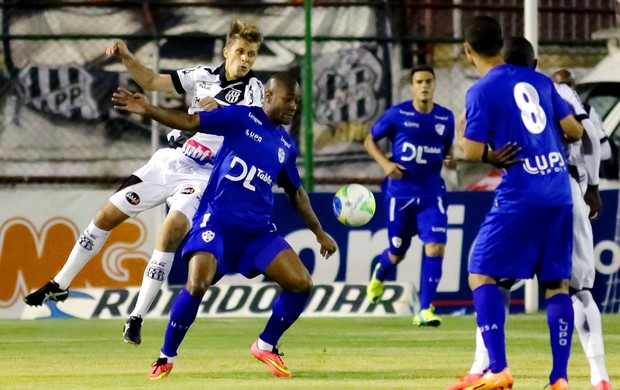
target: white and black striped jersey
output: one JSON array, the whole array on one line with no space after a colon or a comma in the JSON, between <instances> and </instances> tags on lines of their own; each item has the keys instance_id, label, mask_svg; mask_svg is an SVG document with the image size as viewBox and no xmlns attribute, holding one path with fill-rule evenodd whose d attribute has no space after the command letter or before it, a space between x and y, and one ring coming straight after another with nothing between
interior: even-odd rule
<instances>
[{"instance_id":1,"label":"white and black striped jersey","mask_svg":"<svg viewBox=\"0 0 620 390\"><path fill-rule=\"evenodd\" d=\"M261 82L252 71L242 78L230 81L226 80L225 67L223 63L220 67L214 68L200 65L195 67L178 70L171 75L174 86L177 92L181 94L186 93L192 95L192 104L187 111L192 114L200 110L198 103L201 99L210 96L217 100L221 107L234 104L239 104L247 106L256 106L263 107L264 90Z\"/></svg>"},{"instance_id":2,"label":"white and black striped jersey","mask_svg":"<svg viewBox=\"0 0 620 390\"><path fill-rule=\"evenodd\" d=\"M191 105L188 109L188 113L193 114L200 110L199 101L206 97L212 97L222 106L234 105L257 106L263 107L264 89L261 82L252 71L242 78L230 81L226 79L224 64L216 68L201 65L194 67L177 70L171 74L173 84L177 92L181 94L188 93L191 97ZM223 141L223 137L198 132L185 142L182 148L177 149L186 161L192 161L199 165L212 164L216 153Z\"/></svg>"}]
</instances>

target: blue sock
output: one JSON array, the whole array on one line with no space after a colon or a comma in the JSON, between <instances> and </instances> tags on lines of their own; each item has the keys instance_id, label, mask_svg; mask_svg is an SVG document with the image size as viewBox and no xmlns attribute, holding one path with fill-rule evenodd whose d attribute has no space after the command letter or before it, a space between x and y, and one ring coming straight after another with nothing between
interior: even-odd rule
<instances>
[{"instance_id":1,"label":"blue sock","mask_svg":"<svg viewBox=\"0 0 620 390\"><path fill-rule=\"evenodd\" d=\"M567 367L570 354L574 324L574 313L570 296L567 294L557 294L546 300L547 312L547 320L550 332L550 339L553 361L553 368L551 372L550 379L551 384L555 383L558 379L563 378L568 380L567 371Z\"/></svg>"},{"instance_id":2,"label":"blue sock","mask_svg":"<svg viewBox=\"0 0 620 390\"><path fill-rule=\"evenodd\" d=\"M166 356L173 357L177 355L177 350L191 325L195 321L202 298L193 296L184 288L177 296L174 301L171 308L169 323L166 330L164 342L161 352Z\"/></svg>"},{"instance_id":3,"label":"blue sock","mask_svg":"<svg viewBox=\"0 0 620 390\"><path fill-rule=\"evenodd\" d=\"M476 318L478 326L482 332L482 336L489 355L490 362L489 369L494 373L498 373L507 367L504 324L505 324L505 310L503 301L497 285L493 284L485 284L473 290L474 306L477 317Z\"/></svg>"},{"instance_id":4,"label":"blue sock","mask_svg":"<svg viewBox=\"0 0 620 390\"><path fill-rule=\"evenodd\" d=\"M264 330L259 336L261 340L274 346L277 346L279 339L283 334L297 319L303 311L310 296L309 292L296 293L288 291L283 291L274 302L272 309L272 314L267 323Z\"/></svg>"},{"instance_id":5,"label":"blue sock","mask_svg":"<svg viewBox=\"0 0 620 390\"><path fill-rule=\"evenodd\" d=\"M442 275L442 263L443 257L441 256L431 257L424 254L422 262L420 292L420 307L422 311L429 308L435 295L439 283Z\"/></svg>"},{"instance_id":6,"label":"blue sock","mask_svg":"<svg viewBox=\"0 0 620 390\"><path fill-rule=\"evenodd\" d=\"M377 271L376 276L377 280L381 281L385 281L388 273L394 269L396 265L389 259L389 249L385 249L382 253L380 257L379 262L381 266Z\"/></svg>"}]
</instances>

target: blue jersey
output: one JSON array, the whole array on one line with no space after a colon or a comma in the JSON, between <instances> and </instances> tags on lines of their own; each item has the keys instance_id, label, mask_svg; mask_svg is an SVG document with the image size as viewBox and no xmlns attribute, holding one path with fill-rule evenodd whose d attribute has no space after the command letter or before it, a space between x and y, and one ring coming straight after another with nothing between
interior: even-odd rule
<instances>
[{"instance_id":1,"label":"blue jersey","mask_svg":"<svg viewBox=\"0 0 620 390\"><path fill-rule=\"evenodd\" d=\"M269 230L273 206L272 186L276 184L288 188L300 188L301 180L295 163L298 153L293 141L283 127L272 125L261 107L230 106L209 112L200 112L200 132L224 136L224 141L217 155L213 171L195 217L200 219L206 213L211 213L211 217L214 221L246 231Z\"/></svg>"},{"instance_id":2,"label":"blue jersey","mask_svg":"<svg viewBox=\"0 0 620 390\"><path fill-rule=\"evenodd\" d=\"M387 179L385 190L388 196L395 197L404 197L430 195L435 196L440 192L444 192L444 182L441 176L441 172L443 161L452 146L454 135L454 117L451 111L437 104L430 113L421 113L416 110L411 100L391 107L378 120L371 129L371 134L376 141L386 137L392 142L392 161L396 162L405 167L404 176L399 180Z\"/></svg>"},{"instance_id":3,"label":"blue jersey","mask_svg":"<svg viewBox=\"0 0 620 390\"><path fill-rule=\"evenodd\" d=\"M523 163L513 165L504 170L502 180L496 191L495 208L504 212L516 212L537 207L548 207L572 204L566 160L561 142L561 130L559 121L570 114L568 107L556 91L552 82L548 77L529 68L507 64L493 68L469 89L466 96L466 127L464 136L470 140L488 144L494 149L500 148L508 142L514 142L522 149L517 158L522 159Z\"/></svg>"}]
</instances>

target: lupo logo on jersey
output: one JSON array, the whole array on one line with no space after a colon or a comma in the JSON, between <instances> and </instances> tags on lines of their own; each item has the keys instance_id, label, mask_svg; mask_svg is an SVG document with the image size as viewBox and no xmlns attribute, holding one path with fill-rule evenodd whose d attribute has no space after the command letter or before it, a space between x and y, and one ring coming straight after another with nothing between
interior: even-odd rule
<instances>
[{"instance_id":1,"label":"lupo logo on jersey","mask_svg":"<svg viewBox=\"0 0 620 390\"><path fill-rule=\"evenodd\" d=\"M248 137L252 140L257 142L260 143L262 142L262 136L248 129L246 129L245 133L247 137Z\"/></svg>"},{"instance_id":2,"label":"lupo logo on jersey","mask_svg":"<svg viewBox=\"0 0 620 390\"><path fill-rule=\"evenodd\" d=\"M523 167L526 172L530 174L539 174L543 175L548 174L554 172L560 172L566 169L566 165L563 157L560 152L551 152L546 155L538 155L533 158L533 163L531 158L527 158L524 160Z\"/></svg>"},{"instance_id":3,"label":"lupo logo on jersey","mask_svg":"<svg viewBox=\"0 0 620 390\"><path fill-rule=\"evenodd\" d=\"M194 194L195 190L193 187L187 187L181 191L181 194L189 195Z\"/></svg>"}]
</instances>

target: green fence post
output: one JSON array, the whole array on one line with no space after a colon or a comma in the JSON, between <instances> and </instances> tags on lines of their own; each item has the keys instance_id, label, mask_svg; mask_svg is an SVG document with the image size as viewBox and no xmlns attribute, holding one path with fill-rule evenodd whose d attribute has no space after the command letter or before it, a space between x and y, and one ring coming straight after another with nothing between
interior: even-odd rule
<instances>
[{"instance_id":1,"label":"green fence post","mask_svg":"<svg viewBox=\"0 0 620 390\"><path fill-rule=\"evenodd\" d=\"M305 18L305 53L302 80L303 86L302 113L304 128L305 149L304 156L304 166L305 170L304 181L304 186L307 192L313 192L314 188L313 140L312 101L313 96L312 91L312 26L311 24L312 0L304 0Z\"/></svg>"}]
</instances>

